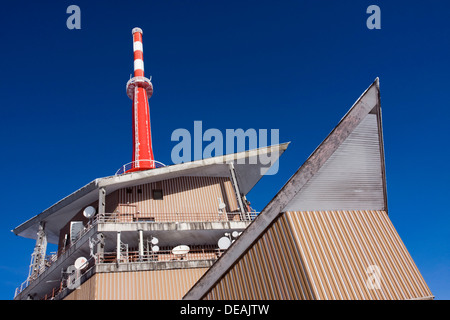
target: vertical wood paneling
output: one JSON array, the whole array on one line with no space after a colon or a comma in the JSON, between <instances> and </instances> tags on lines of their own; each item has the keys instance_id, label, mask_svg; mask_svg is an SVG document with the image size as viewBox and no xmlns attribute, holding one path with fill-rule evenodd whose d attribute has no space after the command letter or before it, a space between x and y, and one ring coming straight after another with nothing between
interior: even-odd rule
<instances>
[{"instance_id":1,"label":"vertical wood paneling","mask_svg":"<svg viewBox=\"0 0 450 320\"><path fill-rule=\"evenodd\" d=\"M149 271L123 272L98 273L90 279L97 278L95 290L93 289L91 295L100 300L173 300L180 299L204 273L209 268L191 268L189 269L177 269Z\"/></svg>"},{"instance_id":2,"label":"vertical wood paneling","mask_svg":"<svg viewBox=\"0 0 450 320\"><path fill-rule=\"evenodd\" d=\"M72 291L69 295L64 298L64 300L95 300L96 298L96 280L95 275L94 275L82 284L76 290Z\"/></svg>"},{"instance_id":3,"label":"vertical wood paneling","mask_svg":"<svg viewBox=\"0 0 450 320\"><path fill-rule=\"evenodd\" d=\"M430 297L432 294L388 217L385 211L304 211L283 213L264 233L237 262L214 286L203 299L326 299L336 300L359 299L413 299ZM375 289L368 286L369 277L374 275L367 270L370 265L378 266L381 271L381 289Z\"/></svg>"},{"instance_id":4,"label":"vertical wood paneling","mask_svg":"<svg viewBox=\"0 0 450 320\"><path fill-rule=\"evenodd\" d=\"M300 254L293 239L294 235L285 218L281 216L233 267L226 274L205 297L205 299L234 299L238 300L245 299L267 300L280 299L312 299L313 295L312 289L304 275L303 265Z\"/></svg>"},{"instance_id":5,"label":"vertical wood paneling","mask_svg":"<svg viewBox=\"0 0 450 320\"><path fill-rule=\"evenodd\" d=\"M194 177L179 177L172 179L121 189L117 191L117 205L111 212L115 212L121 214L132 214L139 218L153 218L157 221L209 221L226 220L226 216L218 213L219 198L225 203L227 212L234 212L238 210L238 206L235 194L229 178L221 177ZM152 189L163 189L163 200L157 200L153 198Z\"/></svg>"}]
</instances>

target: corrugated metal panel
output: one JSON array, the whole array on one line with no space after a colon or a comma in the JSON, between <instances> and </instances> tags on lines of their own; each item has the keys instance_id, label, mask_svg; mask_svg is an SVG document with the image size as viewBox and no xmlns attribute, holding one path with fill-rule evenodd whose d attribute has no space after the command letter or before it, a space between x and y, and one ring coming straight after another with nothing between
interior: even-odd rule
<instances>
[{"instance_id":1,"label":"corrugated metal panel","mask_svg":"<svg viewBox=\"0 0 450 320\"><path fill-rule=\"evenodd\" d=\"M285 214L296 233L296 239L303 256L310 277L316 285L315 290L317 299L410 299L433 296L387 215L385 211L316 211L314 212L289 212ZM380 286L377 290L369 283L377 276L380 280ZM381 274L376 274L375 270L379 270Z\"/></svg>"},{"instance_id":2,"label":"corrugated metal panel","mask_svg":"<svg viewBox=\"0 0 450 320\"><path fill-rule=\"evenodd\" d=\"M430 298L432 294L387 215L385 211L307 211L303 212L287 212L281 215L264 234L206 295L204 299L328 299L333 300L362 299L407 299Z\"/></svg>"},{"instance_id":3,"label":"corrugated metal panel","mask_svg":"<svg viewBox=\"0 0 450 320\"><path fill-rule=\"evenodd\" d=\"M179 269L151 271L99 273L95 275L97 278L96 295L96 299L101 300L173 300L180 299L204 273L209 268L190 268L188 269Z\"/></svg>"},{"instance_id":4,"label":"corrugated metal panel","mask_svg":"<svg viewBox=\"0 0 450 320\"><path fill-rule=\"evenodd\" d=\"M381 150L377 114L368 114L332 155L328 159L319 170L306 184L302 189L289 203L282 211L315 210L361 210L372 209L383 210L385 205L383 185Z\"/></svg>"},{"instance_id":5,"label":"corrugated metal panel","mask_svg":"<svg viewBox=\"0 0 450 320\"><path fill-rule=\"evenodd\" d=\"M96 299L95 295L96 291L96 275L94 275L82 284L75 290L71 292L68 296L63 299L65 300L94 300Z\"/></svg>"},{"instance_id":6,"label":"corrugated metal panel","mask_svg":"<svg viewBox=\"0 0 450 320\"><path fill-rule=\"evenodd\" d=\"M313 291L305 272L302 260L294 239L294 235L291 230L285 219L278 219L264 234L215 286L204 299L221 299L261 299L265 300L284 299L299 299L308 300L313 299Z\"/></svg>"},{"instance_id":7,"label":"corrugated metal panel","mask_svg":"<svg viewBox=\"0 0 450 320\"><path fill-rule=\"evenodd\" d=\"M183 221L205 221L218 220L218 213L219 197L226 205L226 212L232 212L238 209L236 197L229 178L219 177L179 177L177 178L141 185L130 188L119 190L118 197L118 206L115 212L126 213L138 213L137 217L144 218L153 218L157 221L180 221L180 216L184 217ZM152 193L153 189L162 189L163 193L163 200L158 200L154 199Z\"/></svg>"}]
</instances>

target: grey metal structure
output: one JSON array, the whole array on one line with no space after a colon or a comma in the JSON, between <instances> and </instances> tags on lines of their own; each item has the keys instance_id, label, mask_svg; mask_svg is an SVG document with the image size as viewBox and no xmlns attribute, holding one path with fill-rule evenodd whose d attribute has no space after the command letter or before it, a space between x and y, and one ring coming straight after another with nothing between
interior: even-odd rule
<instances>
[{"instance_id":1,"label":"grey metal structure","mask_svg":"<svg viewBox=\"0 0 450 320\"><path fill-rule=\"evenodd\" d=\"M233 266L248 249L251 244L255 242L282 212L291 211L324 210L341 210L353 206L352 209L366 209L367 204L373 205L372 209L387 210L384 156L382 133L379 82L378 77L371 85L359 98L332 131L261 212L255 220L230 247L227 251L203 276L183 298L193 300L201 299L221 278L227 270Z\"/></svg>"}]
</instances>

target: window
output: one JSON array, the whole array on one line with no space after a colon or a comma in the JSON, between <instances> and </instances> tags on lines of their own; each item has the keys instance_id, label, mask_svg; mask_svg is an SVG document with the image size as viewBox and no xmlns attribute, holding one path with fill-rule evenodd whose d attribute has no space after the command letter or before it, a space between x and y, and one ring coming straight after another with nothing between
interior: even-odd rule
<instances>
[{"instance_id":1,"label":"window","mask_svg":"<svg viewBox=\"0 0 450 320\"><path fill-rule=\"evenodd\" d=\"M154 189L152 190L153 194L153 199L156 200L163 200L163 193L162 189Z\"/></svg>"}]
</instances>

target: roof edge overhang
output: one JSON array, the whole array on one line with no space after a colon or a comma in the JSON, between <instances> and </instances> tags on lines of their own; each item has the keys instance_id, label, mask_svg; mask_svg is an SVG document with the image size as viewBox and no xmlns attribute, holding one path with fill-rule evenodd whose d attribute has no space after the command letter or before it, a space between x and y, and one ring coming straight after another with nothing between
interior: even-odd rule
<instances>
[{"instance_id":1,"label":"roof edge overhang","mask_svg":"<svg viewBox=\"0 0 450 320\"><path fill-rule=\"evenodd\" d=\"M163 180L185 175L193 175L207 168L211 169L209 173L213 172L220 167L224 170L223 166L231 162L236 163L244 162L254 157L271 154L273 158L269 165L264 163L255 164L259 168L269 168L284 152L290 144L290 142L280 144L229 154L153 169L144 171L128 173L120 175L101 178L97 178L56 203L39 214L24 222L11 231L16 235L27 238L36 239L38 227L41 222L49 222L51 218L63 214L66 214L69 209L73 217L83 206L89 205L94 197L98 197L98 189L105 188L107 194L121 188L133 185L143 184L152 181ZM249 177L244 174L246 166L244 164L242 167L236 166L238 184L246 186L241 190L245 196L261 178L263 174L253 174ZM52 229L46 228L48 232L47 236L50 243L57 243L59 235L56 231L59 228L55 227ZM248 166L254 165L249 160ZM245 179L251 179L249 184Z\"/></svg>"}]
</instances>

